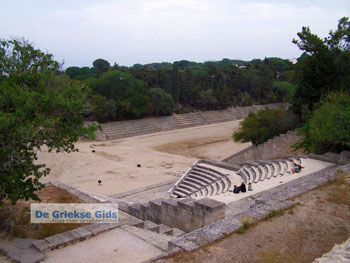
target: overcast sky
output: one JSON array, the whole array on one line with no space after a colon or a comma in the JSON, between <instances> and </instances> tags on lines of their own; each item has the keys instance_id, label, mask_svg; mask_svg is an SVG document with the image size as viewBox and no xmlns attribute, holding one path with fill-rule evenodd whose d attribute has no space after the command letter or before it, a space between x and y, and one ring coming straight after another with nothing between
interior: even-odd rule
<instances>
[{"instance_id":1,"label":"overcast sky","mask_svg":"<svg viewBox=\"0 0 350 263\"><path fill-rule=\"evenodd\" d=\"M64 63L64 67L75 66L92 66L92 62L98 58L106 59L112 64L131 66L136 63L171 62L184 59L200 62L225 58L249 60L256 58L272 57L295 58L301 54L297 47L291 42L303 26L310 26L311 30L324 38L331 29L335 29L338 21L341 17L350 15L350 0L181 0L0 0L0 38L24 37L41 49L54 54L56 60Z\"/></svg>"}]
</instances>

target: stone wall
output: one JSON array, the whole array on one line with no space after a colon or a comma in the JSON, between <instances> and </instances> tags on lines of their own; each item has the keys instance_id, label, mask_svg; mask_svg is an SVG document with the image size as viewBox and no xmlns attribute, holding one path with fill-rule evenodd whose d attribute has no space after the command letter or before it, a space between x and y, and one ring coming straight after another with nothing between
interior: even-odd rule
<instances>
[{"instance_id":1,"label":"stone wall","mask_svg":"<svg viewBox=\"0 0 350 263\"><path fill-rule=\"evenodd\" d=\"M162 131L166 131L210 124L239 120L244 118L251 112L256 112L259 110L267 108L274 109L278 108L281 105L288 106L288 104L284 104L274 103L276 104L255 105L244 107L235 107L222 110L204 111L200 111L191 113L179 114L174 114L170 116L155 117L133 120L121 121L101 124L102 130L96 133L97 140L106 140L117 139L134 136L153 133Z\"/></svg>"},{"instance_id":2,"label":"stone wall","mask_svg":"<svg viewBox=\"0 0 350 263\"><path fill-rule=\"evenodd\" d=\"M290 157L295 155L296 153L292 151L291 146L297 142L300 138L294 131L290 131L285 134L282 134L272 139L270 139L266 142L257 146L251 146L247 148L224 159L223 161L232 164L239 164L247 161L256 160L261 160L278 159Z\"/></svg>"},{"instance_id":3,"label":"stone wall","mask_svg":"<svg viewBox=\"0 0 350 263\"><path fill-rule=\"evenodd\" d=\"M158 224L163 224L174 228L178 228L186 232L189 232L202 227L221 220L225 218L225 205L224 203L207 198L196 200L190 198L178 200L172 198L170 199L157 199L145 204L133 204L128 206L128 213L142 220L148 220Z\"/></svg>"},{"instance_id":4,"label":"stone wall","mask_svg":"<svg viewBox=\"0 0 350 263\"><path fill-rule=\"evenodd\" d=\"M315 159L323 161L330 162L338 164L346 164L350 162L350 151L344 151L339 154L340 153L333 153L329 152L322 155L312 154L309 155L309 157Z\"/></svg>"}]
</instances>

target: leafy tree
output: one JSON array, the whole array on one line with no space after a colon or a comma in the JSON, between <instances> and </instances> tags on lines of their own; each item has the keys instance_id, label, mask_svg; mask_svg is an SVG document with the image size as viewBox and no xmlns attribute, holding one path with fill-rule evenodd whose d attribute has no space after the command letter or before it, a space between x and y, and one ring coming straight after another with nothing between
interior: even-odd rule
<instances>
[{"instance_id":1,"label":"leafy tree","mask_svg":"<svg viewBox=\"0 0 350 263\"><path fill-rule=\"evenodd\" d=\"M308 152L312 152L323 153L332 151L333 152L338 152L350 149L350 95L341 91L340 93L332 93L323 99L322 99L320 107L313 112L310 118L299 131L300 135L305 136L296 144L296 148L303 148Z\"/></svg>"},{"instance_id":2,"label":"leafy tree","mask_svg":"<svg viewBox=\"0 0 350 263\"><path fill-rule=\"evenodd\" d=\"M128 118L138 118L148 113L151 106L149 97L147 91L144 87L142 82L136 79L129 74L125 73L116 70L112 70L105 73L91 83L93 93L101 95L109 99L113 99L117 104L120 108L119 113L120 111L119 119Z\"/></svg>"},{"instance_id":3,"label":"leafy tree","mask_svg":"<svg viewBox=\"0 0 350 263\"><path fill-rule=\"evenodd\" d=\"M298 120L295 114L291 111L279 109L264 109L266 110L261 110L256 113L250 112L248 116L241 122L241 128L233 134L233 137L236 142L251 142L255 145L261 144L269 139L274 137L282 133L295 129L298 125Z\"/></svg>"},{"instance_id":4,"label":"leafy tree","mask_svg":"<svg viewBox=\"0 0 350 263\"><path fill-rule=\"evenodd\" d=\"M285 81L278 81L280 82L275 82L276 91L275 94L277 94L279 98L279 101L288 102L292 102L295 94L295 87L292 83Z\"/></svg>"},{"instance_id":5,"label":"leafy tree","mask_svg":"<svg viewBox=\"0 0 350 263\"><path fill-rule=\"evenodd\" d=\"M163 90L158 88L152 88L154 89L150 89L148 93L151 100L151 101L153 108L152 112L156 115L171 115L173 111L175 105L173 100L171 96Z\"/></svg>"},{"instance_id":6,"label":"leafy tree","mask_svg":"<svg viewBox=\"0 0 350 263\"><path fill-rule=\"evenodd\" d=\"M0 179L0 199L7 198L15 203L19 199L39 199L34 192L44 187L38 180L49 173L50 169L43 164L37 164L37 151L44 147L51 151L63 151L67 152L76 151L74 143L80 136L89 134L91 137L96 127L84 127L82 116L87 94L89 90L79 82L70 79L64 75L55 75L59 68L59 63L53 60L53 56L36 49L26 40L0 40Z\"/></svg>"},{"instance_id":7,"label":"leafy tree","mask_svg":"<svg viewBox=\"0 0 350 263\"><path fill-rule=\"evenodd\" d=\"M103 59L96 59L93 63L93 71L95 75L96 76L98 77L109 70L110 70L111 66L110 66L109 62Z\"/></svg>"},{"instance_id":8,"label":"leafy tree","mask_svg":"<svg viewBox=\"0 0 350 263\"><path fill-rule=\"evenodd\" d=\"M99 122L103 122L106 120L105 111L105 104L107 100L107 98L103 96L98 94L94 94L91 98L91 104L93 111L93 113L96 118Z\"/></svg>"},{"instance_id":9,"label":"leafy tree","mask_svg":"<svg viewBox=\"0 0 350 263\"><path fill-rule=\"evenodd\" d=\"M314 110L321 97L332 91L350 90L350 23L347 17L340 19L336 31L330 31L329 36L323 40L316 35L312 33L309 27L303 27L301 32L298 33L299 40L294 39L293 42L308 55L298 62L297 71L297 83L296 92L294 97L293 108L296 113L301 114L305 107L310 111ZM302 119L306 119L304 115Z\"/></svg>"},{"instance_id":10,"label":"leafy tree","mask_svg":"<svg viewBox=\"0 0 350 263\"><path fill-rule=\"evenodd\" d=\"M65 74L69 76L72 79L81 80L85 80L89 78L93 77L92 70L91 72L90 68L86 67L78 68L80 67L68 67L65 72Z\"/></svg>"},{"instance_id":11,"label":"leafy tree","mask_svg":"<svg viewBox=\"0 0 350 263\"><path fill-rule=\"evenodd\" d=\"M114 121L118 119L118 104L112 99L108 99L104 104L104 112L105 118L111 121Z\"/></svg>"}]
</instances>

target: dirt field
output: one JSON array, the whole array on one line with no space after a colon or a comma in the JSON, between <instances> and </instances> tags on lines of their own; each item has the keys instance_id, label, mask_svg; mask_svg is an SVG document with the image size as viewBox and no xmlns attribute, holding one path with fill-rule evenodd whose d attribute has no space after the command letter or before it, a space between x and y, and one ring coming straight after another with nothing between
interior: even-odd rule
<instances>
[{"instance_id":1,"label":"dirt field","mask_svg":"<svg viewBox=\"0 0 350 263\"><path fill-rule=\"evenodd\" d=\"M38 154L40 163L45 163L52 169L51 174L42 180L43 182L58 181L68 184L83 190L105 195L112 195L175 179L182 173L188 169L191 164L199 158L207 158L220 160L250 145L250 143L235 143L231 138L234 129L238 129L240 120L230 122L183 129L103 142L78 142L76 146L80 152L70 153L50 153L43 151ZM102 184L98 185L97 180L102 180ZM138 163L142 167L137 167Z\"/></svg>"},{"instance_id":2,"label":"dirt field","mask_svg":"<svg viewBox=\"0 0 350 263\"><path fill-rule=\"evenodd\" d=\"M348 239L350 234L350 173L345 176L341 176L335 181L317 189L309 192L296 199L300 204L286 211L277 211L268 219L250 227L247 223L247 230L242 229L241 234L236 233L221 240L205 246L191 253L181 253L167 259L156 261L160 262L211 262L270 263L287 263L310 262L331 250L334 245L341 243Z\"/></svg>"}]
</instances>

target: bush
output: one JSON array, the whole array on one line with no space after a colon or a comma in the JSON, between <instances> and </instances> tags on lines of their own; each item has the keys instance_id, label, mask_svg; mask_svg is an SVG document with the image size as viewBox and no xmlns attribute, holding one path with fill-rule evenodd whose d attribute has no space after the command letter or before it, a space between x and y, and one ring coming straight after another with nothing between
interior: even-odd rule
<instances>
[{"instance_id":1,"label":"bush","mask_svg":"<svg viewBox=\"0 0 350 263\"><path fill-rule=\"evenodd\" d=\"M294 130L298 126L299 122L297 117L292 111L279 109L264 109L266 110L261 110L256 113L250 112L246 119L241 122L241 128L236 132L233 135L235 141L246 142L251 142L255 145L261 144L269 139L286 132L290 130Z\"/></svg>"},{"instance_id":2,"label":"bush","mask_svg":"<svg viewBox=\"0 0 350 263\"><path fill-rule=\"evenodd\" d=\"M171 115L173 111L174 107L174 102L172 96L167 93L163 90L159 88L151 88L148 93L153 107L152 112L156 115Z\"/></svg>"},{"instance_id":3,"label":"bush","mask_svg":"<svg viewBox=\"0 0 350 263\"><path fill-rule=\"evenodd\" d=\"M299 134L305 136L295 146L296 149L301 148L308 152L324 153L327 152L339 152L350 149L350 95L346 93L341 92L339 93L331 93L321 101L320 107L312 113L311 117L303 126L299 131Z\"/></svg>"}]
</instances>

